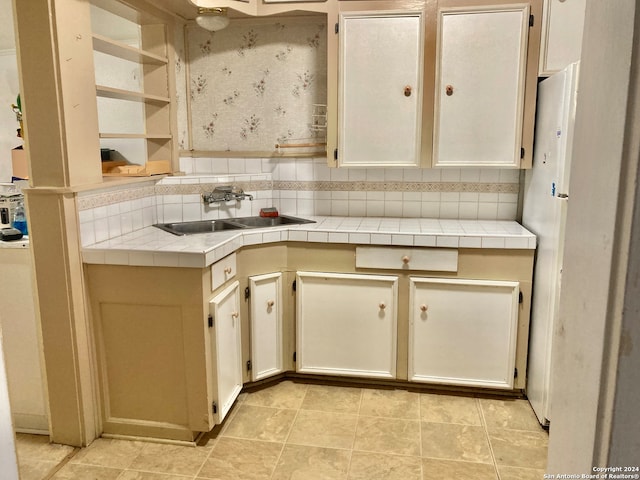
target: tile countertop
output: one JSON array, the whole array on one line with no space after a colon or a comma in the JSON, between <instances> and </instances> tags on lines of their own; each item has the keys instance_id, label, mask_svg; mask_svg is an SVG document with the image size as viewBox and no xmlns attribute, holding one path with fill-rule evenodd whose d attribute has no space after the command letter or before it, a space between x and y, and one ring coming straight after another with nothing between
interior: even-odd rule
<instances>
[{"instance_id":1,"label":"tile countertop","mask_svg":"<svg viewBox=\"0 0 640 480\"><path fill-rule=\"evenodd\" d=\"M27 236L26 236L19 240L9 241L0 241L0 248L5 249L3 248L14 249L21 249L28 248L29 246L29 240Z\"/></svg>"},{"instance_id":2,"label":"tile countertop","mask_svg":"<svg viewBox=\"0 0 640 480\"><path fill-rule=\"evenodd\" d=\"M83 247L82 251L84 263L142 266L159 266L204 268L244 246L284 241L292 241L322 243L346 243L368 245L464 248L536 249L536 236L514 221L497 221L397 218L305 216L316 223L255 229L226 231L185 236L177 236L151 226L108 240Z\"/></svg>"}]
</instances>

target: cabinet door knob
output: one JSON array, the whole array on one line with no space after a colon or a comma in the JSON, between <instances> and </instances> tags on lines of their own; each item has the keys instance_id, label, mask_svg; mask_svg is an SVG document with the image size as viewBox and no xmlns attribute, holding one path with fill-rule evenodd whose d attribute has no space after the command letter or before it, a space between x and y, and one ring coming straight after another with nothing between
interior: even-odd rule
<instances>
[{"instance_id":1,"label":"cabinet door knob","mask_svg":"<svg viewBox=\"0 0 640 480\"><path fill-rule=\"evenodd\" d=\"M385 302L380 302L379 304L379 308L384 310L386 307L386 306Z\"/></svg>"},{"instance_id":2,"label":"cabinet door knob","mask_svg":"<svg viewBox=\"0 0 640 480\"><path fill-rule=\"evenodd\" d=\"M410 97L412 93L412 87L408 85L404 87L404 96L406 97Z\"/></svg>"},{"instance_id":3,"label":"cabinet door knob","mask_svg":"<svg viewBox=\"0 0 640 480\"><path fill-rule=\"evenodd\" d=\"M410 260L410 257L405 255L405 256L402 257L402 261L404 264L408 264Z\"/></svg>"},{"instance_id":4,"label":"cabinet door knob","mask_svg":"<svg viewBox=\"0 0 640 480\"><path fill-rule=\"evenodd\" d=\"M425 304L421 304L423 305L419 305L421 306L419 307L422 312L426 312L428 310L428 306Z\"/></svg>"},{"instance_id":5,"label":"cabinet door knob","mask_svg":"<svg viewBox=\"0 0 640 480\"><path fill-rule=\"evenodd\" d=\"M445 90L446 95L448 96L452 96L454 92L454 87L451 85L446 85Z\"/></svg>"},{"instance_id":6,"label":"cabinet door knob","mask_svg":"<svg viewBox=\"0 0 640 480\"><path fill-rule=\"evenodd\" d=\"M225 267L224 269L224 273L227 274L231 274L232 270L232 268L230 267Z\"/></svg>"},{"instance_id":7,"label":"cabinet door knob","mask_svg":"<svg viewBox=\"0 0 640 480\"><path fill-rule=\"evenodd\" d=\"M239 313L237 312L233 312L232 311L231 316L233 319L237 319L239 315Z\"/></svg>"},{"instance_id":8,"label":"cabinet door knob","mask_svg":"<svg viewBox=\"0 0 640 480\"><path fill-rule=\"evenodd\" d=\"M269 300L267 303L267 307L270 308L274 306L275 302L273 300Z\"/></svg>"}]
</instances>

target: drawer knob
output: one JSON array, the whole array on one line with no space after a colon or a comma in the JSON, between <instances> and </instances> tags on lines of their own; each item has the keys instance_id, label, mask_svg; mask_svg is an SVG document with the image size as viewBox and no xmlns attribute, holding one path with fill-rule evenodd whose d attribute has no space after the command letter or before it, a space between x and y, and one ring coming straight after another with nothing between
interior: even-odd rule
<instances>
[{"instance_id":1,"label":"drawer knob","mask_svg":"<svg viewBox=\"0 0 640 480\"><path fill-rule=\"evenodd\" d=\"M239 315L239 313L237 312L233 312L232 311L231 316L233 319L237 319Z\"/></svg>"},{"instance_id":2,"label":"drawer knob","mask_svg":"<svg viewBox=\"0 0 640 480\"><path fill-rule=\"evenodd\" d=\"M232 268L230 267L225 267L224 269L224 273L227 274L231 274L232 270Z\"/></svg>"},{"instance_id":3,"label":"drawer knob","mask_svg":"<svg viewBox=\"0 0 640 480\"><path fill-rule=\"evenodd\" d=\"M270 308L272 308L275 304L276 303L272 300L269 300L267 303L267 307Z\"/></svg>"},{"instance_id":4,"label":"drawer knob","mask_svg":"<svg viewBox=\"0 0 640 480\"><path fill-rule=\"evenodd\" d=\"M428 306L426 304L422 304L421 306L420 304L420 309L422 312L426 312L428 310Z\"/></svg>"},{"instance_id":5,"label":"drawer knob","mask_svg":"<svg viewBox=\"0 0 640 480\"><path fill-rule=\"evenodd\" d=\"M402 261L404 264L408 264L410 260L410 257L405 255L405 256L402 257Z\"/></svg>"},{"instance_id":6,"label":"drawer knob","mask_svg":"<svg viewBox=\"0 0 640 480\"><path fill-rule=\"evenodd\" d=\"M452 96L454 92L454 87L451 85L446 85L445 90L446 95L448 96Z\"/></svg>"},{"instance_id":7,"label":"drawer knob","mask_svg":"<svg viewBox=\"0 0 640 480\"><path fill-rule=\"evenodd\" d=\"M379 304L379 308L384 310L386 307L386 306L385 302L380 302Z\"/></svg>"}]
</instances>

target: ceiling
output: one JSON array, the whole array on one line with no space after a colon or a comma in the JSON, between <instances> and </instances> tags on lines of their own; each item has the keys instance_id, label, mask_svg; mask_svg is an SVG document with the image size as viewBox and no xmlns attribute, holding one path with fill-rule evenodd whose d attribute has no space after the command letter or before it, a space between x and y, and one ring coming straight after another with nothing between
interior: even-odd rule
<instances>
[{"instance_id":1,"label":"ceiling","mask_svg":"<svg viewBox=\"0 0 640 480\"><path fill-rule=\"evenodd\" d=\"M15 37L13 25L12 4L12 0L0 0L0 11L8 13L0 16L0 52L4 50L11 50L15 49ZM179 19L193 19L197 14L197 7L188 0L156 0L149 3L169 12L176 14Z\"/></svg>"}]
</instances>

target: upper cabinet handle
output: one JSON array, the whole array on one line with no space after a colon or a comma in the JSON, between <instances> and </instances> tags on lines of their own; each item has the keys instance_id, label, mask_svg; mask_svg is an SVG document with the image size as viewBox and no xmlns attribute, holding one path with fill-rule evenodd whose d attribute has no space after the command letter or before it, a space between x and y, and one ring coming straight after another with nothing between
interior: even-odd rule
<instances>
[{"instance_id":1,"label":"upper cabinet handle","mask_svg":"<svg viewBox=\"0 0 640 480\"><path fill-rule=\"evenodd\" d=\"M404 87L404 96L406 97L410 97L412 93L412 87L408 85Z\"/></svg>"},{"instance_id":2,"label":"upper cabinet handle","mask_svg":"<svg viewBox=\"0 0 640 480\"><path fill-rule=\"evenodd\" d=\"M445 90L446 95L448 96L452 96L454 91L454 89L452 85L446 85Z\"/></svg>"}]
</instances>

